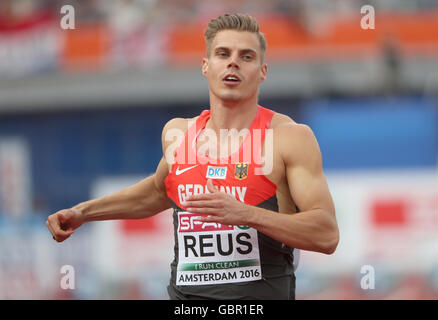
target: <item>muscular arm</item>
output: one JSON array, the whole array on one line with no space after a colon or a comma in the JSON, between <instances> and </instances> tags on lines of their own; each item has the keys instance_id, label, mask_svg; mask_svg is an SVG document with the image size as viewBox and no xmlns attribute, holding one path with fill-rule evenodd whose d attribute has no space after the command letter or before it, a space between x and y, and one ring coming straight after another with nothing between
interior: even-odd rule
<instances>
[{"instance_id":1,"label":"muscular arm","mask_svg":"<svg viewBox=\"0 0 438 320\"><path fill-rule=\"evenodd\" d=\"M54 239L59 242L63 241L72 235L74 231L84 223L91 221L122 219L138 219L150 217L170 207L166 192L164 181L168 173L168 164L163 156L154 174L131 186L109 195L81 203L69 209L61 210L49 216L45 224L52 234ZM162 140L163 152L165 149L165 140L166 130L173 127L170 120L163 130L162 135Z\"/></svg>"},{"instance_id":2,"label":"muscular arm","mask_svg":"<svg viewBox=\"0 0 438 320\"><path fill-rule=\"evenodd\" d=\"M248 216L248 224L269 236L291 247L330 254L334 252L339 240L339 235L334 206L322 168L322 160L318 144L310 128L304 125L289 125L282 128L280 143L280 150L286 169L286 174L291 196L301 212L294 214L276 213L260 208L252 207L251 212Z\"/></svg>"}]
</instances>

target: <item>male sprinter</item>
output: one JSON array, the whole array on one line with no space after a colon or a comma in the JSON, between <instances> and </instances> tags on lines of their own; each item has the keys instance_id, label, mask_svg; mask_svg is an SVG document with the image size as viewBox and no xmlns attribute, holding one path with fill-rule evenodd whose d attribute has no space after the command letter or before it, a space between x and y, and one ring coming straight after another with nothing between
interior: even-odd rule
<instances>
[{"instance_id":1,"label":"male sprinter","mask_svg":"<svg viewBox=\"0 0 438 320\"><path fill-rule=\"evenodd\" d=\"M175 256L171 266L171 276L168 292L171 299L295 299L295 269L298 249L332 254L337 247L339 235L334 206L322 168L322 160L318 144L310 127L296 123L288 117L257 105L259 86L266 78L267 66L264 62L266 43L257 21L252 16L237 14L226 14L210 21L205 32L207 57L203 59L202 72L209 82L210 109L191 119L172 119L165 126L162 133L163 156L154 174L134 185L113 194L78 204L72 208L59 211L49 216L46 223L56 242L64 241L84 222L114 219L137 219L150 217L172 206L173 210L175 244Z\"/></svg>"}]
</instances>

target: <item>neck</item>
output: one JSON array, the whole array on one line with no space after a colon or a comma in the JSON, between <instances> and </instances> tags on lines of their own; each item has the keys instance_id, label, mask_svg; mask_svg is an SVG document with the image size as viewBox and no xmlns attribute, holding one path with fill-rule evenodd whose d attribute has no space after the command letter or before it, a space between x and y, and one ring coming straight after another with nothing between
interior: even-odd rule
<instances>
[{"instance_id":1,"label":"neck","mask_svg":"<svg viewBox=\"0 0 438 320\"><path fill-rule=\"evenodd\" d=\"M252 101L252 100L244 102L243 101L237 102L211 101L214 99L210 99L210 109L211 111L210 118L205 126L218 132L222 129L235 129L239 131L246 128L249 128L257 112L257 101Z\"/></svg>"}]
</instances>

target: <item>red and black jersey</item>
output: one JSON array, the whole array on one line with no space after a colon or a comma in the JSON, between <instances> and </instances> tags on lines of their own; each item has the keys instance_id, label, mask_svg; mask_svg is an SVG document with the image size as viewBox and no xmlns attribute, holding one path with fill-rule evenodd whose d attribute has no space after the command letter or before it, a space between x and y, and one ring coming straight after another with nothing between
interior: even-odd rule
<instances>
[{"instance_id":1,"label":"red and black jersey","mask_svg":"<svg viewBox=\"0 0 438 320\"><path fill-rule=\"evenodd\" d=\"M171 278L168 290L170 297L176 299L293 299L295 295L295 280L293 262L293 250L279 242L248 226L223 225L218 223L205 223L197 219L204 214L189 213L182 204L188 195L208 193L207 180L212 179L214 185L220 190L247 204L278 212L278 207L276 195L277 187L262 172L263 160L261 153L274 111L257 106L257 113L248 130L243 132L245 137L237 152L227 157L211 158L197 150L196 143L199 133L203 130L210 116L210 110L204 110L186 132L183 141L175 153L175 162L165 180L167 194L174 210L173 214L175 242L175 257L171 265Z\"/></svg>"}]
</instances>

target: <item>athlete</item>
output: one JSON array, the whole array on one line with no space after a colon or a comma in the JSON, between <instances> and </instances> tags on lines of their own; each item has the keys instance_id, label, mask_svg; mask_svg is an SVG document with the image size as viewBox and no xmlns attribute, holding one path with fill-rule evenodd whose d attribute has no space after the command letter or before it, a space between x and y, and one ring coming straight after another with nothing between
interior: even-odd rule
<instances>
[{"instance_id":1,"label":"athlete","mask_svg":"<svg viewBox=\"0 0 438 320\"><path fill-rule=\"evenodd\" d=\"M132 186L107 196L81 203L71 208L59 211L49 216L46 224L55 240L61 242L71 236L75 230L85 222L115 219L139 219L153 216L169 208L173 208L175 246L168 291L170 299L295 299L295 273L300 249L330 254L334 252L340 239L334 206L323 171L320 149L312 130L306 125L297 123L287 116L258 105L259 86L266 78L267 66L264 60L266 42L257 22L252 16L240 14L226 14L210 21L205 32L206 56L202 62L202 72L209 84L210 108L193 119L174 118L164 126L162 133L163 156L154 174Z\"/></svg>"}]
</instances>

